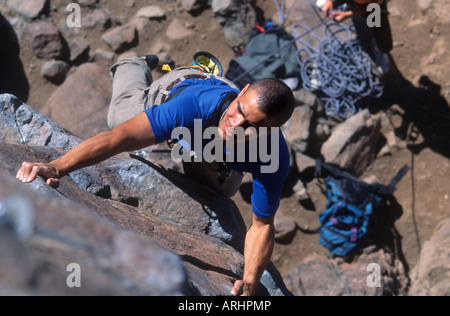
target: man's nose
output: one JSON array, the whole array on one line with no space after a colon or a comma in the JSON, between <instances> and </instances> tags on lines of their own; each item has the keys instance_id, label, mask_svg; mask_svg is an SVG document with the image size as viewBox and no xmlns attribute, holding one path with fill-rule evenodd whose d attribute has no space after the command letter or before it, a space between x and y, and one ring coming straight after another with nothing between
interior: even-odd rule
<instances>
[{"instance_id":1,"label":"man's nose","mask_svg":"<svg viewBox=\"0 0 450 316\"><path fill-rule=\"evenodd\" d=\"M246 122L243 116L242 116L238 114L233 119L232 117L231 124L233 126L229 126L235 128L239 127L243 127Z\"/></svg>"}]
</instances>

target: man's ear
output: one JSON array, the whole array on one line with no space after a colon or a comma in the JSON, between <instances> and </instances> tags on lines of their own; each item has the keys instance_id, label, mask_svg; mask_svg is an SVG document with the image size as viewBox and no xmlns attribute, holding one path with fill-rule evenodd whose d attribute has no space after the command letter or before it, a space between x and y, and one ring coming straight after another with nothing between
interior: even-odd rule
<instances>
[{"instance_id":1,"label":"man's ear","mask_svg":"<svg viewBox=\"0 0 450 316\"><path fill-rule=\"evenodd\" d=\"M247 84L241 91L239 95L240 96L244 95L250 87L250 84Z\"/></svg>"}]
</instances>

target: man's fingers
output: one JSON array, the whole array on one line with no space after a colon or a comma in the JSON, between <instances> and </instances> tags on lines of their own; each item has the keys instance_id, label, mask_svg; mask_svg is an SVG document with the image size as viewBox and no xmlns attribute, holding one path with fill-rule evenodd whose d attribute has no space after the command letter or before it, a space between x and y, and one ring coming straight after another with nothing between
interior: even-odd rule
<instances>
[{"instance_id":1,"label":"man's fingers","mask_svg":"<svg viewBox=\"0 0 450 316\"><path fill-rule=\"evenodd\" d=\"M231 294L234 296L238 296L242 295L243 291L243 289L244 283L240 280L238 281L236 281L232 290L231 289Z\"/></svg>"},{"instance_id":2,"label":"man's fingers","mask_svg":"<svg viewBox=\"0 0 450 316\"><path fill-rule=\"evenodd\" d=\"M59 180L57 179L52 178L48 179L46 183L51 187L57 189L59 186Z\"/></svg>"},{"instance_id":3,"label":"man's fingers","mask_svg":"<svg viewBox=\"0 0 450 316\"><path fill-rule=\"evenodd\" d=\"M33 181L37 176L38 175L40 170L39 166L35 165L31 168L31 171L28 176L28 177L25 181L28 183Z\"/></svg>"},{"instance_id":4,"label":"man's fingers","mask_svg":"<svg viewBox=\"0 0 450 316\"><path fill-rule=\"evenodd\" d=\"M18 171L16 177L19 180L21 180L23 176L24 173L25 163L26 165L25 161L22 165L22 166Z\"/></svg>"},{"instance_id":5,"label":"man's fingers","mask_svg":"<svg viewBox=\"0 0 450 316\"><path fill-rule=\"evenodd\" d=\"M30 163L26 162L25 161L22 165L22 166L17 175L18 180L24 182L28 179L29 175L31 172L32 166Z\"/></svg>"},{"instance_id":6,"label":"man's fingers","mask_svg":"<svg viewBox=\"0 0 450 316\"><path fill-rule=\"evenodd\" d=\"M22 174L20 179L23 183L27 183L31 182L37 175L39 171L39 167L36 165L29 163L24 163L22 167Z\"/></svg>"}]
</instances>

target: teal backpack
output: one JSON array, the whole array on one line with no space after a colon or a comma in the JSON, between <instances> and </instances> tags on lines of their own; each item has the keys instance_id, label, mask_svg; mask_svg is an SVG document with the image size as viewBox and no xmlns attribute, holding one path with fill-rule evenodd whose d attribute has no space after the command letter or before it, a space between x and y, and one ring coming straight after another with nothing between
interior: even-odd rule
<instances>
[{"instance_id":1,"label":"teal backpack","mask_svg":"<svg viewBox=\"0 0 450 316\"><path fill-rule=\"evenodd\" d=\"M336 167L326 164L318 159L316 169L316 177L326 173L329 175L323 179L326 188L327 204L327 209L321 213L319 218L321 226L316 230L320 235L320 243L333 254L341 257L345 257L360 246L369 234L374 214L385 206L385 198L392 195L396 189L398 183L409 170L409 166L403 167L394 178L388 186L377 183L369 184L358 179L349 173L341 170Z\"/></svg>"}]
</instances>

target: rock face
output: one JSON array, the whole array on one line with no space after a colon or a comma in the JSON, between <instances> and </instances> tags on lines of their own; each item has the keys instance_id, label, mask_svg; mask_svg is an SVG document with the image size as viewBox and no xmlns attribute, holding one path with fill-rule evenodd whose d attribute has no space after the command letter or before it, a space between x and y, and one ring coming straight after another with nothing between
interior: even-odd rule
<instances>
[{"instance_id":1,"label":"rock face","mask_svg":"<svg viewBox=\"0 0 450 316\"><path fill-rule=\"evenodd\" d=\"M417 296L450 296L450 225L450 218L447 218L438 225L430 240L425 243L422 249L419 262L412 274L412 286L410 290L410 295Z\"/></svg>"},{"instance_id":2,"label":"rock face","mask_svg":"<svg viewBox=\"0 0 450 316\"><path fill-rule=\"evenodd\" d=\"M3 202L3 210L9 213L0 219L0 247L2 254L0 261L0 292L5 294L42 295L173 295L189 294L189 289L185 272L182 262L174 253L163 248L155 242L136 233L124 230L91 213L84 207L70 201L57 192L51 192L40 179L34 186L38 193L19 185L11 176L1 173L0 197ZM74 263L80 266L80 288L69 288L66 284L68 265ZM21 222L32 226L32 234L26 238L22 237L18 228L20 224L13 224L18 216ZM2 158L5 153L19 155L24 154L23 149L1 144ZM33 151L27 150L28 154Z\"/></svg>"},{"instance_id":3,"label":"rock face","mask_svg":"<svg viewBox=\"0 0 450 316\"><path fill-rule=\"evenodd\" d=\"M0 293L38 294L59 294L202 295L228 295L236 279L242 278L244 261L242 250L246 227L233 201L220 199L184 178L150 162L131 159L126 155L116 157L94 167L84 169L63 179L57 191L48 187L41 178L28 185L19 184L13 177L23 161L49 161L57 158L81 141L54 122L11 95L0 95L0 125L4 127L0 133L0 165L3 171L0 175L0 201L3 209L0 213L0 248L10 255L0 258ZM285 295L290 293L284 285L281 277L272 265L264 273L259 295ZM68 289L65 283L68 274L65 269L70 262L80 264L84 283L80 291ZM22 276L7 272L16 261L24 263ZM30 233L22 234L17 218L21 218L33 228ZM37 281L37 286L21 286L32 279ZM42 272L43 261L49 268ZM35 214L26 217L17 214ZM64 280L63 284L52 284Z\"/></svg>"},{"instance_id":4,"label":"rock face","mask_svg":"<svg viewBox=\"0 0 450 316\"><path fill-rule=\"evenodd\" d=\"M360 256L352 261L352 263L347 263L341 259L329 259L325 257L315 256L306 259L302 264L298 266L287 276L286 281L288 288L292 290L295 295L316 296L376 296L403 295L408 283L408 279L402 264L397 260L388 251L371 246L365 249ZM372 270L374 263L380 270ZM378 284L376 278L380 279ZM379 276L374 274L379 272Z\"/></svg>"},{"instance_id":5,"label":"rock face","mask_svg":"<svg viewBox=\"0 0 450 316\"><path fill-rule=\"evenodd\" d=\"M0 141L5 143L16 144L28 144L34 146L49 146L65 150L69 150L81 142L81 139L76 137L66 130L50 119L42 115L32 108L24 104L14 96L7 94L3 94L0 98L0 126L3 127L0 134Z\"/></svg>"}]
</instances>

